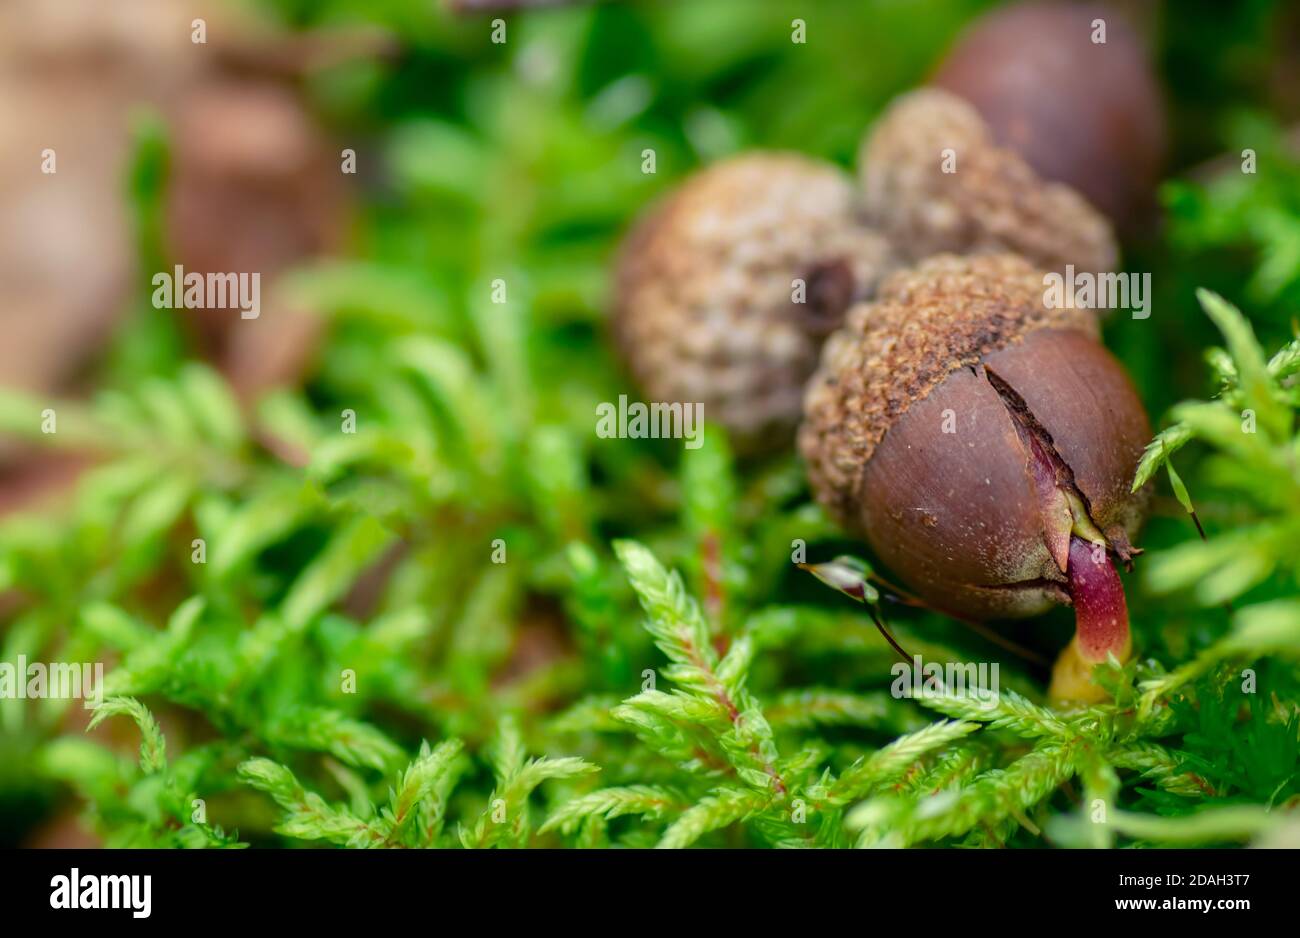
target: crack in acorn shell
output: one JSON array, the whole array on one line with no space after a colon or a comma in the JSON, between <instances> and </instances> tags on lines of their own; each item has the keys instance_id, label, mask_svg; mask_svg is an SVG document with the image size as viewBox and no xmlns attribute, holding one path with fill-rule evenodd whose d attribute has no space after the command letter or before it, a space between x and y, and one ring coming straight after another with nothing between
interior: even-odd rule
<instances>
[{"instance_id":1,"label":"crack in acorn shell","mask_svg":"<svg viewBox=\"0 0 1300 938\"><path fill-rule=\"evenodd\" d=\"M863 503L880 502L869 494L889 476L896 497L904 484L903 511L883 507L863 510L859 525L876 555L935 607L982 618L1015 617L1039 613L1054 604L1069 603L1067 570L1049 544L1041 501L1033 486L1031 443L1045 444L1056 470L1056 483L1078 494L1097 529L1126 531L1110 501L1108 513L1099 517L1088 493L1055 443L1056 437L1015 388L988 378L991 370L985 358L979 366L954 372L888 432L863 470ZM1009 355L1026 356L1049 344L1074 342L1063 331L1041 330L1028 349L1023 342L1005 349ZM965 401L967 425L954 434L934 433L944 410L960 411ZM936 447L959 445L966 436L962 453L935 461ZM1135 443L1120 475L1127 479L1142 449ZM1118 385L1119 365L1107 367L1111 382ZM950 540L947 551L926 546ZM1101 351L1089 338L1081 337L1089 348ZM966 498L951 498L951 492L966 492ZM1066 527L1064 545L1068 551L1070 528Z\"/></svg>"}]
</instances>

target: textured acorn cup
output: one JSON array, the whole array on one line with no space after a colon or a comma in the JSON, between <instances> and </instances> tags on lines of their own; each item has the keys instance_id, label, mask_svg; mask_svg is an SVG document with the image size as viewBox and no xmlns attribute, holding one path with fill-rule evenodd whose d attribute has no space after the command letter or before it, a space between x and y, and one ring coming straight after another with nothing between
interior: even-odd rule
<instances>
[{"instance_id":1,"label":"textured acorn cup","mask_svg":"<svg viewBox=\"0 0 1300 938\"><path fill-rule=\"evenodd\" d=\"M1163 161L1166 135L1162 97L1142 43L1118 13L1103 6L1054 3L1025 4L998 9L977 20L959 39L934 75L933 84L963 97L981 114L998 144L1017 151L1041 178L1070 185L1125 231L1150 214ZM1105 26L1105 42L1094 42L1099 19Z\"/></svg>"},{"instance_id":2,"label":"textured acorn cup","mask_svg":"<svg viewBox=\"0 0 1300 938\"><path fill-rule=\"evenodd\" d=\"M1083 271L1103 272L1114 269L1118 252L1110 222L1071 187L1043 180L1018 153L996 145L989 128L972 106L949 92L923 88L899 97L886 111L864 139L859 162L868 215L905 259L915 262L938 253L995 253L1012 250L1047 270L1062 270L1068 263Z\"/></svg>"},{"instance_id":3,"label":"textured acorn cup","mask_svg":"<svg viewBox=\"0 0 1300 938\"><path fill-rule=\"evenodd\" d=\"M636 225L623 246L616 273L615 339L638 384L651 401L702 403L704 419L725 426L738 450L754 452L789 444L800 415L803 385L816 366L820 346L854 301L872 296L883 273L895 266L887 240L861 224L856 211L857 193L850 177L833 166L793 154L759 153L732 158L696 173Z\"/></svg>"},{"instance_id":4,"label":"textured acorn cup","mask_svg":"<svg viewBox=\"0 0 1300 938\"><path fill-rule=\"evenodd\" d=\"M1113 654L1122 660L1130 653L1127 614L1114 560L1128 564L1145 508L1145 493L1130 494L1130 483L1150 431L1143 407L1122 368L1098 341L1095 321L1087 311L1045 307L1042 272L1015 255L941 256L887 277L875 302L856 306L824 349L822 365L809 384L799 444L819 501L848 529L863 536L879 559L931 606L960 618L978 620L1035 615L1061 602L1075 605L1078 635L1051 690L1055 699L1095 700L1098 692L1088 679L1089 668Z\"/></svg>"}]
</instances>

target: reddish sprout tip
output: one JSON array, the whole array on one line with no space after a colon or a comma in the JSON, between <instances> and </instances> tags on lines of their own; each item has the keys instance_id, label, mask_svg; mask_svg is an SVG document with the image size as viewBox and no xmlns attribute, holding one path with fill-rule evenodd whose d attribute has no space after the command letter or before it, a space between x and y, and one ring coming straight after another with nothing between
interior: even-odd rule
<instances>
[{"instance_id":1,"label":"reddish sprout tip","mask_svg":"<svg viewBox=\"0 0 1300 938\"><path fill-rule=\"evenodd\" d=\"M1068 572L1069 591L1076 613L1077 648L1084 661L1093 664L1104 662L1111 652L1122 662L1130 651L1129 623L1125 595L1121 581L1103 544L1094 545L1074 535L1070 541Z\"/></svg>"}]
</instances>

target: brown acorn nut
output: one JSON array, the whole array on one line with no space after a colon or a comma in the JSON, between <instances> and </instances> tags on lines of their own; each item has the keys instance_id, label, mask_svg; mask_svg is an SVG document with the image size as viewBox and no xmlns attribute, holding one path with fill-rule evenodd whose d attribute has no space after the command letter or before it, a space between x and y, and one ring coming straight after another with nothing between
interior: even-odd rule
<instances>
[{"instance_id":1,"label":"brown acorn nut","mask_svg":"<svg viewBox=\"0 0 1300 938\"><path fill-rule=\"evenodd\" d=\"M703 403L703 418L726 427L739 450L753 452L789 443L799 418L803 385L816 366L820 345L854 301L872 296L880 277L895 265L886 239L861 224L855 214L856 192L849 176L833 166L798 155L774 152L738 156L699 171L636 225L623 246L616 273L615 339L638 384L653 401Z\"/></svg>"},{"instance_id":2,"label":"brown acorn nut","mask_svg":"<svg viewBox=\"0 0 1300 938\"><path fill-rule=\"evenodd\" d=\"M911 262L940 253L982 253L1015 251L1047 270L1059 270L1072 263L1078 270L1101 272L1114 269L1118 252L1110 223L1069 186L1044 181L1016 152L996 145L985 122L971 106L949 92L925 88L898 97L865 138L859 161L868 215L890 239L896 251Z\"/></svg>"},{"instance_id":3,"label":"brown acorn nut","mask_svg":"<svg viewBox=\"0 0 1300 938\"><path fill-rule=\"evenodd\" d=\"M1014 150L1044 179L1070 185L1122 230L1130 230L1151 211L1164 157L1166 133L1161 94L1142 43L1120 15L1100 4L1026 3L998 9L979 19L955 44L933 77L933 85L961 96L978 110L998 144Z\"/></svg>"},{"instance_id":4,"label":"brown acorn nut","mask_svg":"<svg viewBox=\"0 0 1300 938\"><path fill-rule=\"evenodd\" d=\"M220 360L240 394L250 398L269 387L298 381L317 343L323 322L318 315L281 304L269 287L281 273L342 247L349 219L347 190L333 149L290 87L266 80L213 78L190 94L176 113L173 130L175 156L167 206L169 246L176 262L195 273L259 272L269 306L258 319L240 320L225 309L200 311L194 320L207 351Z\"/></svg>"},{"instance_id":5,"label":"brown acorn nut","mask_svg":"<svg viewBox=\"0 0 1300 938\"><path fill-rule=\"evenodd\" d=\"M817 499L848 529L863 536L879 559L930 605L960 618L974 620L1035 615L1058 603L1075 605L1078 633L1067 657L1081 665L1053 685L1054 697L1080 699L1096 695L1085 666L1129 653L1127 611L1112 556L1127 565L1145 509L1145 494L1130 495L1130 482L1150 432L1144 409L1121 366L1099 343L1094 319L1088 311L1045 307L1043 273L1015 255L939 256L885 279L877 301L851 309L844 327L827 341L820 369L809 384L799 442Z\"/></svg>"}]
</instances>

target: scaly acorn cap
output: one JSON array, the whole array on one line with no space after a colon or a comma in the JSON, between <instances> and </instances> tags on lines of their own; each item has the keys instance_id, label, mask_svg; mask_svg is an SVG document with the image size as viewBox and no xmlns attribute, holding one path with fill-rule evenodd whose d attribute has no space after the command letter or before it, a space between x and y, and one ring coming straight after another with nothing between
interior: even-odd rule
<instances>
[{"instance_id":1,"label":"scaly acorn cap","mask_svg":"<svg viewBox=\"0 0 1300 938\"><path fill-rule=\"evenodd\" d=\"M906 260L915 261L943 252L967 254L1014 251L1047 270L1059 270L1069 263L1083 271L1102 272L1114 269L1118 252L1110 222L1078 193L1064 184L1044 181L1018 153L997 145L988 125L971 104L946 91L925 88L898 97L864 139L859 162L868 215Z\"/></svg>"},{"instance_id":2,"label":"scaly acorn cap","mask_svg":"<svg viewBox=\"0 0 1300 938\"><path fill-rule=\"evenodd\" d=\"M993 255L937 255L912 268L897 271L885 279L874 302L856 305L847 315L844 326L826 341L820 367L807 386L799 444L817 500L849 531L861 530L857 501L864 469L887 432L916 403L924 399L954 371L978 363L985 355L1017 343L1036 330L1048 328L1074 329L1095 340L1099 334L1094 316L1086 309L1049 308L1044 302L1044 273L1016 254Z\"/></svg>"},{"instance_id":3,"label":"scaly acorn cap","mask_svg":"<svg viewBox=\"0 0 1300 938\"><path fill-rule=\"evenodd\" d=\"M800 416L803 385L816 366L820 345L855 301L872 296L882 275L897 265L886 239L862 224L857 212L859 195L850 176L832 165L794 154L771 152L742 155L721 162L696 173L636 225L622 248L615 277L616 303L613 332L623 357L649 401L703 403L703 418L726 427L739 450L753 452L789 443ZM804 283L803 303L795 301L797 279Z\"/></svg>"}]
</instances>

